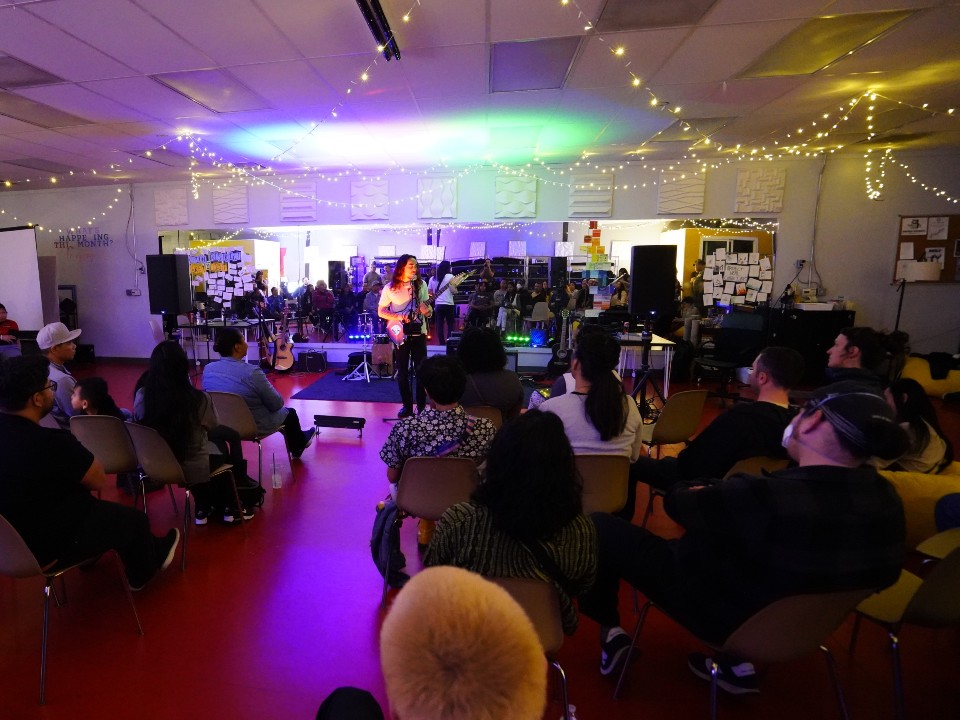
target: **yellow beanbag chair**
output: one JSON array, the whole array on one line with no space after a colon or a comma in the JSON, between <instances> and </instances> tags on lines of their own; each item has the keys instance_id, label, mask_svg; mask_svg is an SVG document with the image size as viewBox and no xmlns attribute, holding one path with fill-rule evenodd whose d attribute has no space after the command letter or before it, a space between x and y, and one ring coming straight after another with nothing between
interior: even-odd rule
<instances>
[{"instance_id":1,"label":"yellow beanbag chair","mask_svg":"<svg viewBox=\"0 0 960 720\"><path fill-rule=\"evenodd\" d=\"M906 535L907 547L911 549L937 532L934 517L934 509L937 501L945 495L952 493L960 493L960 462L954 462L939 474L931 474L896 471L879 471L892 484L900 496L904 507L906 522Z\"/></svg>"},{"instance_id":2,"label":"yellow beanbag chair","mask_svg":"<svg viewBox=\"0 0 960 720\"><path fill-rule=\"evenodd\" d=\"M929 364L926 359L912 356L907 359L900 377L914 379L923 387L928 396L939 397L952 392L960 392L960 370L950 370L946 378L933 380L931 377Z\"/></svg>"}]
</instances>

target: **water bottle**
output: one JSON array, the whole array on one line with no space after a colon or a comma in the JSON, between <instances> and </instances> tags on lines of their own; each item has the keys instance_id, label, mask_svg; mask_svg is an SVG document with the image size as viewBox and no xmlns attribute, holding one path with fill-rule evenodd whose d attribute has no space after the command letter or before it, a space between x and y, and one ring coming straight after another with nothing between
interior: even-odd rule
<instances>
[{"instance_id":1,"label":"water bottle","mask_svg":"<svg viewBox=\"0 0 960 720\"><path fill-rule=\"evenodd\" d=\"M278 489L282 488L282 479L277 467L275 456L275 452L272 456L272 472L271 476L272 480L272 486L274 489Z\"/></svg>"}]
</instances>

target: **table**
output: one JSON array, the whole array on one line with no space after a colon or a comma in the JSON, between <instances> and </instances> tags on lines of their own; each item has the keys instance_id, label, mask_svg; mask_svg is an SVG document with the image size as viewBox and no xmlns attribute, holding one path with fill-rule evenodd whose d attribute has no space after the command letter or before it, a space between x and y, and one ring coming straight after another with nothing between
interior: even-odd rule
<instances>
[{"instance_id":1,"label":"table","mask_svg":"<svg viewBox=\"0 0 960 720\"><path fill-rule=\"evenodd\" d=\"M211 360L210 350L211 342L215 337L216 331L226 328L230 328L240 330L248 344L255 345L259 337L260 320L256 318L242 319L212 320L200 323L177 323L178 330L188 330L189 340L195 364L199 365L201 360L197 350L199 344L203 343L206 347L206 362ZM265 317L262 321L269 333L273 333L275 319ZM187 334L181 332L181 344L186 352Z\"/></svg>"},{"instance_id":2,"label":"table","mask_svg":"<svg viewBox=\"0 0 960 720\"><path fill-rule=\"evenodd\" d=\"M628 371L635 379L642 362L642 342L641 333L619 333L616 337L621 346L621 350L618 370L622 378L626 377ZM664 398L669 395L669 380L671 372L674 342L652 333L650 343L651 351L657 350L663 353L664 359L664 368L663 391Z\"/></svg>"}]
</instances>

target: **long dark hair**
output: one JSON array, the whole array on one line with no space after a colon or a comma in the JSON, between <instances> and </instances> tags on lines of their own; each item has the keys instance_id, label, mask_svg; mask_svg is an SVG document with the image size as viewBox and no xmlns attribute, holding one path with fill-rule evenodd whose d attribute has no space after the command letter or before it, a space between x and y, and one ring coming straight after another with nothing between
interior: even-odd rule
<instances>
[{"instance_id":1,"label":"long dark hair","mask_svg":"<svg viewBox=\"0 0 960 720\"><path fill-rule=\"evenodd\" d=\"M449 261L443 260L438 264L435 278L436 277L438 284L442 282L443 279L450 271L451 266Z\"/></svg>"},{"instance_id":2,"label":"long dark hair","mask_svg":"<svg viewBox=\"0 0 960 720\"><path fill-rule=\"evenodd\" d=\"M627 415L626 397L621 384L612 373L619 363L620 347L616 340L605 333L591 332L586 334L581 334L574 352L574 358L579 361L580 373L590 384L585 404L585 411L592 424L599 431L601 440L607 441L621 434L626 427Z\"/></svg>"},{"instance_id":3,"label":"long dark hair","mask_svg":"<svg viewBox=\"0 0 960 720\"><path fill-rule=\"evenodd\" d=\"M416 260L416 256L409 254L402 254L396 261L390 282L390 288L397 289L401 286L402 280L402 275L407 262L411 259ZM419 274L417 277L417 283L419 280Z\"/></svg>"},{"instance_id":4,"label":"long dark hair","mask_svg":"<svg viewBox=\"0 0 960 720\"><path fill-rule=\"evenodd\" d=\"M75 387L79 390L80 398L88 402L96 414L116 417L122 420L126 419L110 394L106 380L100 377L88 377L77 380Z\"/></svg>"},{"instance_id":5,"label":"long dark hair","mask_svg":"<svg viewBox=\"0 0 960 720\"><path fill-rule=\"evenodd\" d=\"M573 451L560 418L552 413L530 410L505 424L494 438L487 457L486 478L473 494L473 500L489 509L494 528L521 542L532 542L551 538L582 512L582 481L576 468Z\"/></svg>"},{"instance_id":6,"label":"long dark hair","mask_svg":"<svg viewBox=\"0 0 960 720\"><path fill-rule=\"evenodd\" d=\"M905 422L910 426L914 440L910 451L920 451L929 443L931 427L946 445L945 456L938 470L952 462L953 458L952 444L941 428L934 408L920 383L910 378L902 378L893 382L889 388L895 406L898 422Z\"/></svg>"},{"instance_id":7,"label":"long dark hair","mask_svg":"<svg viewBox=\"0 0 960 720\"><path fill-rule=\"evenodd\" d=\"M183 348L176 341L163 341L156 346L150 357L148 370L141 378L138 384L143 389L143 416L139 421L157 430L170 446L178 460L184 461L191 436L200 422L200 408L205 395L191 385L189 377L189 363Z\"/></svg>"},{"instance_id":8,"label":"long dark hair","mask_svg":"<svg viewBox=\"0 0 960 720\"><path fill-rule=\"evenodd\" d=\"M507 359L504 347L498 333L488 328L466 327L463 333L458 350L458 356L465 369L467 374L486 372L494 372L502 370L506 364Z\"/></svg>"}]
</instances>

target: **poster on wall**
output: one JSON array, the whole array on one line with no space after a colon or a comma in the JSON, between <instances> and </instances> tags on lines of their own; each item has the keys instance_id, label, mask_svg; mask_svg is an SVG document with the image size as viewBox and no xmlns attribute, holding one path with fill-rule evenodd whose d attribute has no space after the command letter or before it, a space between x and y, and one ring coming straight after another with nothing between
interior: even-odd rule
<instances>
[{"instance_id":1,"label":"poster on wall","mask_svg":"<svg viewBox=\"0 0 960 720\"><path fill-rule=\"evenodd\" d=\"M218 304L226 311L232 310L243 296L254 289L254 279L255 271L251 256L241 248L219 248L215 250L203 249L189 250L191 279L196 291L203 291L207 294L209 302Z\"/></svg>"},{"instance_id":2,"label":"poster on wall","mask_svg":"<svg viewBox=\"0 0 960 720\"><path fill-rule=\"evenodd\" d=\"M901 235L926 235L927 231L928 218L924 217L916 217L906 218L901 218Z\"/></svg>"},{"instance_id":3,"label":"poster on wall","mask_svg":"<svg viewBox=\"0 0 960 720\"><path fill-rule=\"evenodd\" d=\"M927 240L948 240L949 217L944 216L942 217L932 217L928 218Z\"/></svg>"}]
</instances>

